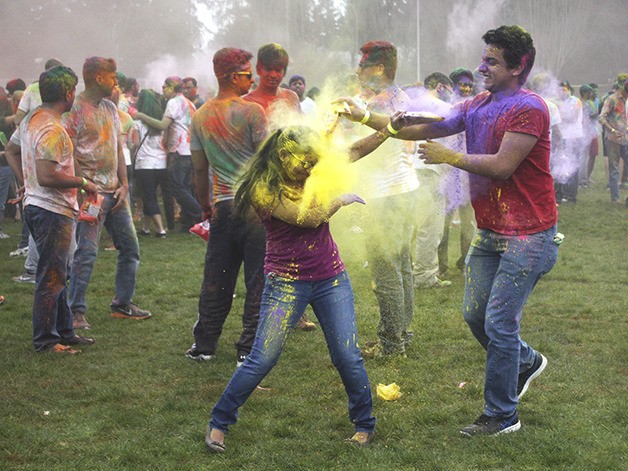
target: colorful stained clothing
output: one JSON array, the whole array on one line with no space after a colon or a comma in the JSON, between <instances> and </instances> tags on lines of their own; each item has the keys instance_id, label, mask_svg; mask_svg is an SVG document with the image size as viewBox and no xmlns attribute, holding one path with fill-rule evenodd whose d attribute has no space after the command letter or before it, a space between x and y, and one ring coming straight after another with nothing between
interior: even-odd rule
<instances>
[{"instance_id":1,"label":"colorful stained clothing","mask_svg":"<svg viewBox=\"0 0 628 471\"><path fill-rule=\"evenodd\" d=\"M546 230L557 223L557 215L552 178L549 169L550 146L549 131L549 112L543 99L530 91L521 89L511 96L494 101L490 92L483 92L472 99L457 105L451 118L433 126L443 126L456 133L466 131L467 153L472 154L497 154L505 132L529 134L538 138L532 150L508 179L501 181L470 173L471 196L478 227L506 235L530 234Z\"/></svg>"},{"instance_id":2,"label":"colorful stained clothing","mask_svg":"<svg viewBox=\"0 0 628 471\"><path fill-rule=\"evenodd\" d=\"M91 277L97 255L101 231L104 226L111 236L118 252L115 280L115 295L111 304L118 305L127 305L132 301L135 290L137 269L140 259L138 241L127 199L114 213L111 209L118 203L114 195L120 184L118 177L118 144L122 138L122 128L117 107L111 100L103 99L96 105L81 95L77 97L71 110L64 118L64 125L69 134L76 142L75 156L82 176L94 182L104 197L97 223L93 224L83 221L78 222L76 233L77 247L72 265L69 297L72 311L85 314L87 310L86 293Z\"/></svg>"},{"instance_id":3,"label":"colorful stained clothing","mask_svg":"<svg viewBox=\"0 0 628 471\"><path fill-rule=\"evenodd\" d=\"M404 151L404 142L396 139L389 139L377 148L372 154L356 163L360 169L364 168L365 171L361 172L361 178L366 189L365 195L367 199L387 196L396 195L417 190L419 185L414 168L412 155ZM367 109L374 112L388 114L401 110L409 110L410 100L406 93L399 87L393 84L371 99L368 104Z\"/></svg>"},{"instance_id":4,"label":"colorful stained clothing","mask_svg":"<svg viewBox=\"0 0 628 471\"><path fill-rule=\"evenodd\" d=\"M301 113L301 107L297 94L290 90L279 88L276 96L265 95L259 92L253 91L242 97L245 100L250 102L259 104L264 110L271 122L276 113L278 117L283 114L285 119L285 112L287 111Z\"/></svg>"},{"instance_id":5,"label":"colorful stained clothing","mask_svg":"<svg viewBox=\"0 0 628 471\"><path fill-rule=\"evenodd\" d=\"M69 176L74 176L73 146L70 138L64 129L59 115L47 109L37 108L27 115L11 138L12 142L21 148L22 166L25 183L25 220L40 255L38 260L32 313L33 331L33 346L38 351L43 351L58 343L74 337L73 320L67 298L66 284L71 243L74 234L75 218L78 211L76 196L76 188L62 190L40 186L37 179L36 162L42 160L56 162L56 171Z\"/></svg>"},{"instance_id":6,"label":"colorful stained clothing","mask_svg":"<svg viewBox=\"0 0 628 471\"><path fill-rule=\"evenodd\" d=\"M192 150L203 150L213 171L213 181L214 203L235 198L235 186L244 169L260 143L265 139L268 133L268 124L265 112L261 106L246 101L239 97L220 100L216 99L208 101L193 117L191 129L191 141L190 145Z\"/></svg>"},{"instance_id":7,"label":"colorful stained clothing","mask_svg":"<svg viewBox=\"0 0 628 471\"><path fill-rule=\"evenodd\" d=\"M164 114L164 118L171 118L172 122L166 131L164 138L166 150L170 153L177 152L181 155L190 155L190 134L189 130L191 125L192 119L196 109L192 103L179 92L167 102L166 108Z\"/></svg>"},{"instance_id":8,"label":"colorful stained clothing","mask_svg":"<svg viewBox=\"0 0 628 471\"><path fill-rule=\"evenodd\" d=\"M102 99L99 104L95 105L81 94L76 99L70 112L64 116L64 125L70 137L76 141L75 157L80 168L82 176L94 182L102 192L111 193L115 192L119 186L118 173L118 143L121 138L122 128L117 107L111 100Z\"/></svg>"},{"instance_id":9,"label":"colorful stained clothing","mask_svg":"<svg viewBox=\"0 0 628 471\"><path fill-rule=\"evenodd\" d=\"M18 109L26 113L30 112L42 104L38 82L34 82L26 88L18 106Z\"/></svg>"},{"instance_id":10,"label":"colorful stained clothing","mask_svg":"<svg viewBox=\"0 0 628 471\"><path fill-rule=\"evenodd\" d=\"M412 238L416 217L417 194L419 185L411 154L406 152L403 141L389 138L370 155L354 164L359 167L361 181L365 186L364 192L359 191L366 201L366 219L364 225L366 250L373 289L376 296L380 312L378 334L383 354L403 354L414 310L414 284L412 268ZM368 101L367 110L386 114L409 109L409 97L401 88L392 84Z\"/></svg>"},{"instance_id":11,"label":"colorful stained clothing","mask_svg":"<svg viewBox=\"0 0 628 471\"><path fill-rule=\"evenodd\" d=\"M198 306L198 318L193 329L196 350L213 355L217 347L224 323L231 309L236 282L241 266L244 265L244 276L246 291L242 320L242 332L236 344L237 353L245 355L250 353L258 323L261 295L264 283L263 270L265 243L265 231L259 219L251 208L244 218L236 217L234 205L235 187L246 165L268 133L266 116L260 105L245 101L239 97L208 100L193 117L191 132L191 151L203 151L213 175L214 208L211 220L211 227L205 260L204 274Z\"/></svg>"},{"instance_id":12,"label":"colorful stained clothing","mask_svg":"<svg viewBox=\"0 0 628 471\"><path fill-rule=\"evenodd\" d=\"M25 195L24 206L33 205L72 218L76 217L78 209L76 188L66 189L57 189L40 186L37 180L36 169L36 160L45 160L57 162L57 171L70 176L75 175L72 141L62 125L60 116L53 112L43 108L39 108L29 114L25 118L11 138L12 142L21 147L25 189Z\"/></svg>"},{"instance_id":13,"label":"colorful stained clothing","mask_svg":"<svg viewBox=\"0 0 628 471\"><path fill-rule=\"evenodd\" d=\"M618 90L605 100L604 105L600 114L599 120L604 126L623 132L619 136L610 132L610 128L606 130L606 138L609 142L613 142L622 145L628 145L628 117L626 114L626 92Z\"/></svg>"},{"instance_id":14,"label":"colorful stained clothing","mask_svg":"<svg viewBox=\"0 0 628 471\"><path fill-rule=\"evenodd\" d=\"M491 92L483 92L472 99L456 106L452 117L431 126L441 127L453 134L465 130L468 154L498 154L505 132L528 134L538 138L534 146L508 179L501 181L470 173L471 196L478 227L466 259L463 316L475 338L486 351L486 365L484 391L484 414L491 417L511 417L518 409L518 375L530 369L542 357L520 337L520 325L523 309L531 292L541 277L550 271L556 262L558 250L554 240L557 218L553 181L549 171L550 149L549 129L550 119L548 108L542 98L529 91L520 89L510 96L500 97L498 101Z\"/></svg>"},{"instance_id":15,"label":"colorful stained clothing","mask_svg":"<svg viewBox=\"0 0 628 471\"><path fill-rule=\"evenodd\" d=\"M132 117L126 112L120 109L117 110L119 115L121 126L121 137L122 147L125 159L125 164L128 166L132 165L131 154L128 144L129 135L133 126L134 121Z\"/></svg>"},{"instance_id":16,"label":"colorful stained clothing","mask_svg":"<svg viewBox=\"0 0 628 471\"><path fill-rule=\"evenodd\" d=\"M370 386L363 359L359 348L353 289L326 223L316 228L297 227L272 217L272 209L266 208L259 211L268 231L269 243L266 248L271 252L265 263L265 281L259 316L259 324L251 351L241 366L237 368L233 376L211 412L210 426L226 433L229 426L236 423L239 409L259 384L276 364L290 334L303 314L307 306L311 305L324 333L331 359L342 380L348 400L348 415L357 432L373 432L376 420L372 413L372 398ZM287 256L281 256L282 244ZM324 278L318 277L334 273Z\"/></svg>"},{"instance_id":17,"label":"colorful stained clothing","mask_svg":"<svg viewBox=\"0 0 628 471\"><path fill-rule=\"evenodd\" d=\"M626 93L620 89L606 99L600 115L599 120L605 131L604 138L608 156L609 172L609 185L611 201L618 202L620 198L619 187L619 165L620 161L628 152L628 117L626 114ZM610 132L612 128L621 133Z\"/></svg>"},{"instance_id":18,"label":"colorful stained clothing","mask_svg":"<svg viewBox=\"0 0 628 471\"><path fill-rule=\"evenodd\" d=\"M345 267L339 255L338 248L331 235L328 223L324 223L314 229L292 225L271 216L272 210L258 211L266 230L266 251L264 269L265 274L274 273L282 277L296 280L315 281L327 279L335 276L344 271ZM326 263L321 263L322 259Z\"/></svg>"}]
</instances>

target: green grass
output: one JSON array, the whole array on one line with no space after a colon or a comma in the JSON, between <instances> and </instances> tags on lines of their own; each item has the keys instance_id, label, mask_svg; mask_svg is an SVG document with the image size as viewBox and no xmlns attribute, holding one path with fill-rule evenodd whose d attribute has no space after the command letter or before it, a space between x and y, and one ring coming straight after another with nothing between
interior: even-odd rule
<instances>
[{"instance_id":1,"label":"green grass","mask_svg":"<svg viewBox=\"0 0 628 471\"><path fill-rule=\"evenodd\" d=\"M234 370L243 294L241 282L215 361L198 365L182 356L192 342L191 328L195 318L205 250L200 237L172 233L167 239L142 238L136 302L155 313L150 321L128 321L110 318L108 308L112 295L116 253L101 251L88 293L89 317L97 343L73 357L34 353L30 340L33 285L14 284L10 278L20 273L24 259L9 259L6 254L15 248L21 226L8 222L3 227L13 238L0 241L0 292L8 298L0 310L0 469L19 470L62 469L160 470L235 469L391 470L578 469L628 469L628 372L626 288L628 283L626 247L628 209L611 203L603 182L580 192L578 205L560 207L560 231L566 235L556 267L538 285L524 312L522 336L549 358L549 366L520 404L521 431L501 437L466 439L457 431L475 419L482 409L484 355L461 317L462 279L454 279L453 288L416 291L415 338L406 359L367 360L367 369L372 385L398 383L404 396L396 402L384 402L374 397L374 412L378 420L376 438L370 447L357 449L342 442L353 433L346 412L346 398L339 377L331 365L320 329L313 333L294 332L276 368L261 384L270 390L257 390L241 410L239 423L231 428L224 457L207 453L203 441L209 413ZM373 339L379 315L362 254L360 235L335 232L355 288L359 328L362 340ZM452 243L450 260L455 261L457 244Z\"/></svg>"}]
</instances>

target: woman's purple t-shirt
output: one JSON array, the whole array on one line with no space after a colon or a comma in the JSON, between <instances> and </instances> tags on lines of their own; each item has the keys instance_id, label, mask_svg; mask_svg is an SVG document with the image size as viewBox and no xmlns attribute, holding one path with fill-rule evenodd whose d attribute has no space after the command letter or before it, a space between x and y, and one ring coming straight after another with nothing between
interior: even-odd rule
<instances>
[{"instance_id":1,"label":"woman's purple t-shirt","mask_svg":"<svg viewBox=\"0 0 628 471\"><path fill-rule=\"evenodd\" d=\"M285 278L307 281L318 281L333 277L345 270L345 266L340 258L337 246L331 235L328 222L314 228L305 228L289 224L260 211L259 213L266 230L266 252L264 274L274 273Z\"/></svg>"}]
</instances>

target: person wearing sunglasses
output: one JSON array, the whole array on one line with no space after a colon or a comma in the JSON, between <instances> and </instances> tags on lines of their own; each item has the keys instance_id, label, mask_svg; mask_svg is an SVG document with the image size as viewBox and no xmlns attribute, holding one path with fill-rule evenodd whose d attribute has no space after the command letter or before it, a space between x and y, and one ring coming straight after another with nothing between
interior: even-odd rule
<instances>
[{"instance_id":1,"label":"person wearing sunglasses","mask_svg":"<svg viewBox=\"0 0 628 471\"><path fill-rule=\"evenodd\" d=\"M235 217L234 207L235 187L247 164L268 132L267 118L262 106L242 99L253 83L250 52L235 48L223 48L214 54L213 65L219 86L217 97L207 101L192 118L190 145L193 159L196 194L203 211L203 220L210 219L211 226L205 260L205 266L198 307L198 318L193 328L194 343L185 355L194 361L210 361L215 357L223 325L231 309L234 291L240 268L243 264L246 290L242 320L243 330L236 345L238 367L242 363L251 350L257 327L263 283L263 268L265 252L265 232L260 220L252 210L243 217ZM213 198L210 202L209 182L210 168L213 174Z\"/></svg>"}]
</instances>

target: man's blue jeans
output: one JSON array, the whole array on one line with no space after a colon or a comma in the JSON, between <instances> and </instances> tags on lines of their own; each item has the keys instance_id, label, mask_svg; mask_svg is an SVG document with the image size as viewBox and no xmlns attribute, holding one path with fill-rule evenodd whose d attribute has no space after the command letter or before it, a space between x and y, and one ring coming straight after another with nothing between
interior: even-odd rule
<instances>
[{"instance_id":1,"label":"man's blue jeans","mask_svg":"<svg viewBox=\"0 0 628 471\"><path fill-rule=\"evenodd\" d=\"M466 273L463 315L473 334L487 352L484 398L486 415L499 417L512 415L517 409L517 388L518 374L530 368L534 363L536 352L519 337L522 308L539 279L551 270L557 259L558 249L553 240L557 230L555 226L544 231L529 235L509 236L482 229L477 231L466 259Z\"/></svg>"},{"instance_id":2,"label":"man's blue jeans","mask_svg":"<svg viewBox=\"0 0 628 471\"><path fill-rule=\"evenodd\" d=\"M38 252L41 254L37 268L32 316L33 328L33 345L37 351L41 351L62 340L74 337L73 322L72 314L68 304L66 287L69 255L75 224L74 219L31 205L27 205L24 210L26 223L36 243Z\"/></svg>"},{"instance_id":3,"label":"man's blue jeans","mask_svg":"<svg viewBox=\"0 0 628 471\"><path fill-rule=\"evenodd\" d=\"M112 193L106 193L101 207L101 212L97 223L78 221L76 232L77 248L74 255L70 280L70 303L72 312L85 313L87 309L86 302L86 292L98 252L98 246L103 225L107 229L118 252L118 258L115 279L115 296L111 304L120 305L126 305L132 301L136 284L136 274L140 259L139 252L139 245L128 202L116 212L110 211L116 202Z\"/></svg>"},{"instance_id":4,"label":"man's blue jeans","mask_svg":"<svg viewBox=\"0 0 628 471\"><path fill-rule=\"evenodd\" d=\"M319 321L326 340L333 364L339 372L348 396L349 416L357 431L373 432L376 420L372 415L372 399L370 386L360 351L357 345L357 331L353 292L348 274L343 272L326 280L310 282L286 279L273 274L267 275L262 300L259 325L252 350L241 367L237 368L221 397L212 410L211 427L226 432L229 425L236 423L238 410L277 362L286 342L287 336L294 328L308 304L312 305L315 314Z\"/></svg>"}]
</instances>

